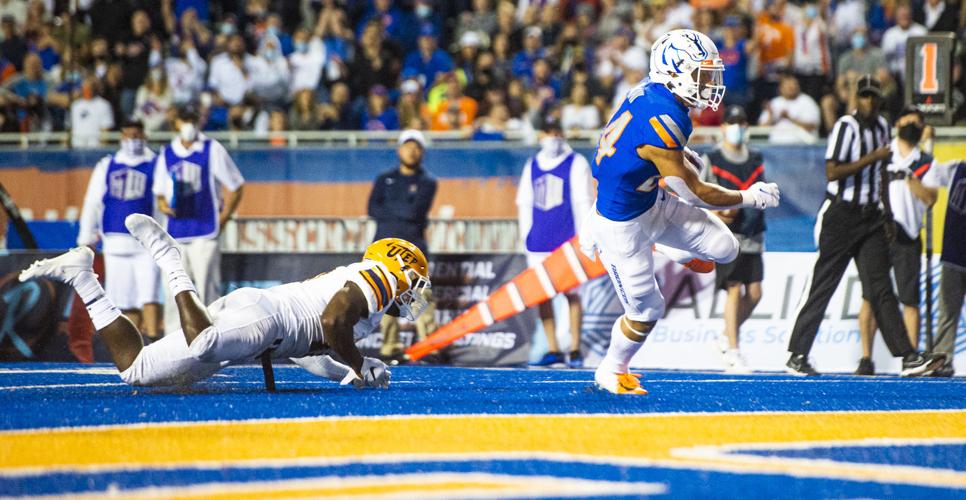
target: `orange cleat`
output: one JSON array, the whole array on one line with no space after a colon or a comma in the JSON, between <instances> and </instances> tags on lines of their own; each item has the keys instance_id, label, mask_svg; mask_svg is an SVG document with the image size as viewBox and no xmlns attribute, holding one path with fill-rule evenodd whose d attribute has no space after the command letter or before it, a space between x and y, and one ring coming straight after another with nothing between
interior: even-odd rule
<instances>
[{"instance_id":1,"label":"orange cleat","mask_svg":"<svg viewBox=\"0 0 966 500\"><path fill-rule=\"evenodd\" d=\"M709 273L715 270L715 266L714 262L695 258L690 261L682 265L686 268L698 273Z\"/></svg>"},{"instance_id":2,"label":"orange cleat","mask_svg":"<svg viewBox=\"0 0 966 500\"><path fill-rule=\"evenodd\" d=\"M625 395L645 395L649 393L640 384L640 375L632 373L620 373L620 374L603 371L598 369L595 374L595 380L598 387L614 394Z\"/></svg>"}]
</instances>

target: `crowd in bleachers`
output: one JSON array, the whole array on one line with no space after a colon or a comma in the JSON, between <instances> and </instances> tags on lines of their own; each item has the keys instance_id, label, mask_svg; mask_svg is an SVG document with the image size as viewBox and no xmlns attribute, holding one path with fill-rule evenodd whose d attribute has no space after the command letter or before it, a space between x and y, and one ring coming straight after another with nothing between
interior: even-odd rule
<instances>
[{"instance_id":1,"label":"crowd in bleachers","mask_svg":"<svg viewBox=\"0 0 966 500\"><path fill-rule=\"evenodd\" d=\"M409 127L435 131L457 130L476 140L501 139L506 131L531 130L545 113L559 113L565 129L599 129L626 91L647 75L650 44L660 35L679 26L700 30L715 39L725 66L726 104L744 104L754 122L774 126L773 141L813 142L850 106L852 82L861 73L874 73L883 82L887 113L901 109L906 37L937 31L963 32L966 10L949 0L761 0L347 0L0 0L0 131L72 130L75 146L96 145L99 131L114 129L128 116L142 120L149 131L169 129L174 108L191 103L202 113L206 130L395 130ZM693 114L697 125L717 125L725 106ZM954 63L955 104L962 115L961 49Z\"/></svg>"}]
</instances>

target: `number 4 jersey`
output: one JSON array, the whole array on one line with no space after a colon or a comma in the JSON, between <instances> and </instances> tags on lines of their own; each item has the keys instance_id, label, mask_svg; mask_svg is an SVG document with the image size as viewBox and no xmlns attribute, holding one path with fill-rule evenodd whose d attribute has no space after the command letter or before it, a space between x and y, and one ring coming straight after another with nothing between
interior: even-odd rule
<instances>
[{"instance_id":1,"label":"number 4 jersey","mask_svg":"<svg viewBox=\"0 0 966 500\"><path fill-rule=\"evenodd\" d=\"M630 91L605 128L599 140L596 156L592 166L593 175L598 182L597 210L602 216L615 221L630 220L647 211L655 202L660 174L653 162L641 158L636 151L639 147L647 145L665 149L682 150L687 143L692 127L687 107L680 103L665 86L645 80Z\"/></svg>"}]
</instances>

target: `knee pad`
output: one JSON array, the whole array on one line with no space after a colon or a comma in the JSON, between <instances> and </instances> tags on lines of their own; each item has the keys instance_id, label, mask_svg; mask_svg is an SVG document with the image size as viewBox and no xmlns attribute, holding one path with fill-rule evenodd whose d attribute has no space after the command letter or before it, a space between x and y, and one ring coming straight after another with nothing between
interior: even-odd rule
<instances>
[{"instance_id":1,"label":"knee pad","mask_svg":"<svg viewBox=\"0 0 966 500\"><path fill-rule=\"evenodd\" d=\"M214 326L210 326L199 334L191 344L188 349L191 356L199 361L206 362L215 361L216 346L217 338L217 331Z\"/></svg>"}]
</instances>

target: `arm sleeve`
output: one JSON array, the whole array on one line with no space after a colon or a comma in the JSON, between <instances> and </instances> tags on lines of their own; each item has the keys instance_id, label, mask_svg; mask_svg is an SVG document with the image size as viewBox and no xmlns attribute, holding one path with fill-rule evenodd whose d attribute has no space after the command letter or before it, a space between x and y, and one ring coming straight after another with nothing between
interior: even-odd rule
<instances>
[{"instance_id":1,"label":"arm sleeve","mask_svg":"<svg viewBox=\"0 0 966 500\"><path fill-rule=\"evenodd\" d=\"M212 172L216 179L231 192L237 191L245 182L244 178L233 160L228 153L224 146L213 140L210 148Z\"/></svg>"},{"instance_id":2,"label":"arm sleeve","mask_svg":"<svg viewBox=\"0 0 966 500\"><path fill-rule=\"evenodd\" d=\"M529 159L523 168L518 188L516 199L518 218L518 230L521 241L525 241L532 225L532 213L533 195L531 179L531 162Z\"/></svg>"},{"instance_id":3,"label":"arm sleeve","mask_svg":"<svg viewBox=\"0 0 966 500\"><path fill-rule=\"evenodd\" d=\"M327 355L310 356L299 358L290 358L294 363L309 372L317 376L323 377L333 381L340 382L349 374L351 370L348 366L337 361Z\"/></svg>"},{"instance_id":4,"label":"arm sleeve","mask_svg":"<svg viewBox=\"0 0 966 500\"><path fill-rule=\"evenodd\" d=\"M706 155L702 155L702 161L704 162L705 168L699 173L699 177L703 182L717 184L717 180L713 174L712 170L711 161L709 155L705 154Z\"/></svg>"},{"instance_id":5,"label":"arm sleeve","mask_svg":"<svg viewBox=\"0 0 966 500\"><path fill-rule=\"evenodd\" d=\"M571 170L571 193L573 217L576 232L578 235L585 217L590 210L594 200L594 189L593 180L589 164L586 158L580 154L576 154Z\"/></svg>"},{"instance_id":6,"label":"arm sleeve","mask_svg":"<svg viewBox=\"0 0 966 500\"><path fill-rule=\"evenodd\" d=\"M99 229L99 220L103 210L103 198L106 192L106 171L111 157L105 157L94 168L89 181L79 222L79 231L77 239L77 245L90 245L97 241L97 236Z\"/></svg>"}]
</instances>

